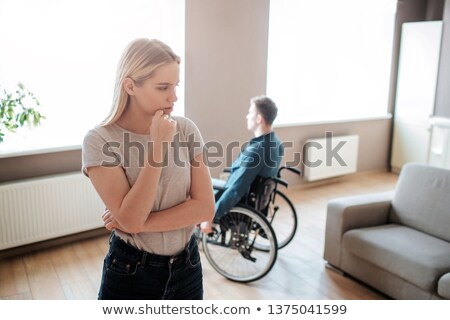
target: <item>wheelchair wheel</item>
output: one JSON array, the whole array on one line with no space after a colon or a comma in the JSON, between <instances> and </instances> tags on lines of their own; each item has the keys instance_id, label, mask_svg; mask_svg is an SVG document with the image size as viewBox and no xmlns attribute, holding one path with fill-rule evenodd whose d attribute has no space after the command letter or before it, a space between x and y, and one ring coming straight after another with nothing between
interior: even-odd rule
<instances>
[{"instance_id":1,"label":"wheelchair wheel","mask_svg":"<svg viewBox=\"0 0 450 320\"><path fill-rule=\"evenodd\" d=\"M298 220L296 211L294 206L287 196L280 191L276 190L273 199L269 203L268 207L264 213L264 214L274 230L278 241L278 248L280 249L286 246L292 240L295 235L297 228Z\"/></svg>"},{"instance_id":2,"label":"wheelchair wheel","mask_svg":"<svg viewBox=\"0 0 450 320\"><path fill-rule=\"evenodd\" d=\"M266 275L272 268L276 260L277 254L277 242L275 234L271 226L265 218L259 213L251 209L238 206L233 208L221 219L220 224L215 225L216 231L211 235L203 234L202 240L203 250L207 259L211 265L218 273L231 280L239 282L249 282L257 280ZM258 247L266 248L263 250L254 250ZM266 235L263 237L259 234L262 232Z\"/></svg>"}]
</instances>

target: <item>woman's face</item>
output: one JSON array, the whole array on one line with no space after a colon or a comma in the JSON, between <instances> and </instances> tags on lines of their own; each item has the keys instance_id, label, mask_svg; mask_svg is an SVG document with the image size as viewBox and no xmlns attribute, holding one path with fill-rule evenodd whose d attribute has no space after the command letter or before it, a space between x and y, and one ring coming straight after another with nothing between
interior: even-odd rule
<instances>
[{"instance_id":1,"label":"woman's face","mask_svg":"<svg viewBox=\"0 0 450 320\"><path fill-rule=\"evenodd\" d=\"M165 114L169 114L170 115L173 110L174 103L177 101L176 88L179 82L179 64L175 62L161 66L155 70L152 77L148 79L141 85L136 86L134 90L134 96L139 106L147 113L152 115L159 110L163 110Z\"/></svg>"}]
</instances>

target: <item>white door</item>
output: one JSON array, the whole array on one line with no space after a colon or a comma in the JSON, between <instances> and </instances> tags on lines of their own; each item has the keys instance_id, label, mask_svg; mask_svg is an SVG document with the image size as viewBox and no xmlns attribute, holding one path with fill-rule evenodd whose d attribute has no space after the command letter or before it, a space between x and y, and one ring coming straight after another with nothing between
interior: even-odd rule
<instances>
[{"instance_id":1,"label":"white door","mask_svg":"<svg viewBox=\"0 0 450 320\"><path fill-rule=\"evenodd\" d=\"M430 118L433 114L440 53L442 29L442 21L433 21L429 22L423 22L403 23L402 28L400 54L394 122L394 130L391 160L391 165L394 171L399 171L405 163L412 162L427 163L430 141Z\"/></svg>"}]
</instances>

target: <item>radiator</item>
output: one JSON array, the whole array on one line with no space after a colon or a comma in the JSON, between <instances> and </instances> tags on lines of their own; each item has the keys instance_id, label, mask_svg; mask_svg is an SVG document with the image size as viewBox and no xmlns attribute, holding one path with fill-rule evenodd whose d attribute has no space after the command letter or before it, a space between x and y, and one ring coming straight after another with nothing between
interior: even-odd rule
<instances>
[{"instance_id":1,"label":"radiator","mask_svg":"<svg viewBox=\"0 0 450 320\"><path fill-rule=\"evenodd\" d=\"M88 178L79 173L71 173L0 184L0 250L23 245L102 227L103 225L101 216L105 207Z\"/></svg>"},{"instance_id":2,"label":"radiator","mask_svg":"<svg viewBox=\"0 0 450 320\"><path fill-rule=\"evenodd\" d=\"M356 172L357 168L358 145L359 139L358 135L349 135L347 136L336 136L317 139L313 139L305 141L304 154L304 179L307 181L314 181L348 174ZM336 150L334 156L332 150Z\"/></svg>"}]
</instances>

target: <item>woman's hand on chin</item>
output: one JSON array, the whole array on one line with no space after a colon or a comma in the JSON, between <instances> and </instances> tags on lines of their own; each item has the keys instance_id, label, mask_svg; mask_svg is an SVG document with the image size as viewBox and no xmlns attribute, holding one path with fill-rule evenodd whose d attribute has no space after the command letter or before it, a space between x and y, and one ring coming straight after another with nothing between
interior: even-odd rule
<instances>
[{"instance_id":1,"label":"woman's hand on chin","mask_svg":"<svg viewBox=\"0 0 450 320\"><path fill-rule=\"evenodd\" d=\"M150 134L152 141L157 142L172 142L174 135L175 135L177 122L167 114L164 114L163 110L158 110L153 117L150 127Z\"/></svg>"}]
</instances>

